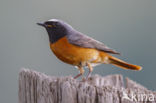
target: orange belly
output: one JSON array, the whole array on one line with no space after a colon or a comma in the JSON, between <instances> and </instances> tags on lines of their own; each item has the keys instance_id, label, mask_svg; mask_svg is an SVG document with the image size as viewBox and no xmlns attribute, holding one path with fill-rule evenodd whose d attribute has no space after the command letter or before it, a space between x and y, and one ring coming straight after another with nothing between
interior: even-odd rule
<instances>
[{"instance_id":1,"label":"orange belly","mask_svg":"<svg viewBox=\"0 0 156 103\"><path fill-rule=\"evenodd\" d=\"M64 62L70 64L75 65L79 65L80 63L93 62L98 62L100 58L99 57L100 52L98 50L89 48L85 48L70 44L67 39L68 38L64 37L62 38L56 42L52 44L50 44L50 47L53 52L56 56L58 58Z\"/></svg>"}]
</instances>

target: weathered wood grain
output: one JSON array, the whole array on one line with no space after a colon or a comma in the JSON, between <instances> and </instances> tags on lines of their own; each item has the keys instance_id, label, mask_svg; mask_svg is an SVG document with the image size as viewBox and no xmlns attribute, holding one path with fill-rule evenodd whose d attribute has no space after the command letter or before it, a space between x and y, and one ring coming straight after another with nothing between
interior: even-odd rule
<instances>
[{"instance_id":1,"label":"weathered wood grain","mask_svg":"<svg viewBox=\"0 0 156 103\"><path fill-rule=\"evenodd\" d=\"M156 103L156 92L153 92L127 78L126 81L126 87L124 87L124 81L122 75L111 75L104 77L97 75L92 76L87 82L82 82L78 80L73 79L73 77L56 77L48 76L42 73L27 69L22 69L19 74L19 103ZM144 100L138 100L138 99L141 94L147 94L152 95L154 96L154 100L148 99L149 100L142 99ZM136 98L132 98L132 94L136 94ZM124 98L125 94L128 99Z\"/></svg>"}]
</instances>

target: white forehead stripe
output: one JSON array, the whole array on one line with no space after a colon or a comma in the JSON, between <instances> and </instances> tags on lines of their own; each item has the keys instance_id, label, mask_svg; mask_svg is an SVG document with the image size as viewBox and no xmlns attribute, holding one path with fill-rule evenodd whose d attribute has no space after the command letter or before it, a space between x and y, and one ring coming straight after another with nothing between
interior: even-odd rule
<instances>
[{"instance_id":1,"label":"white forehead stripe","mask_svg":"<svg viewBox=\"0 0 156 103\"><path fill-rule=\"evenodd\" d=\"M47 20L50 21L59 21L56 19L49 19L51 20Z\"/></svg>"},{"instance_id":2,"label":"white forehead stripe","mask_svg":"<svg viewBox=\"0 0 156 103\"><path fill-rule=\"evenodd\" d=\"M72 26L61 20L57 19L51 19L47 21L57 22L61 22L60 23L65 25L71 28L72 29L73 29Z\"/></svg>"}]
</instances>

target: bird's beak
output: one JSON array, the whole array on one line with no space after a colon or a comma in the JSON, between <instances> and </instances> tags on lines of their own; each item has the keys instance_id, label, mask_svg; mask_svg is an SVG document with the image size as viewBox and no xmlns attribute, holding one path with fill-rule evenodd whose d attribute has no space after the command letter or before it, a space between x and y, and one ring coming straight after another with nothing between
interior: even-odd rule
<instances>
[{"instance_id":1,"label":"bird's beak","mask_svg":"<svg viewBox=\"0 0 156 103\"><path fill-rule=\"evenodd\" d=\"M43 23L36 23L40 26L46 27L47 26Z\"/></svg>"}]
</instances>

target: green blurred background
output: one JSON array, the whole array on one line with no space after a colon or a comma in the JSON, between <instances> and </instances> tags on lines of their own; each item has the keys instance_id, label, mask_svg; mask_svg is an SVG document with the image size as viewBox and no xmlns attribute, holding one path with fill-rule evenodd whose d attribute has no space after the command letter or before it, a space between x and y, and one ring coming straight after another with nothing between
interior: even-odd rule
<instances>
[{"instance_id":1,"label":"green blurred background","mask_svg":"<svg viewBox=\"0 0 156 103\"><path fill-rule=\"evenodd\" d=\"M44 28L42 28L36 25L36 22L41 22L53 18L61 19L69 23L76 29L104 43L110 47L115 49L120 52L121 52L122 56L116 56L128 62L136 64L143 66L143 70L139 72L125 70L109 65L101 65L94 68L93 74L99 74L103 76L110 74L121 74L134 80L138 82L148 88L152 90L156 90L156 62L155 64L156 52L156 0L89 0L50 0L0 0L0 103L16 103L18 100L18 76L19 70L23 67L30 68L40 72L43 72L49 75L62 76L72 75L73 76L79 72L75 68L69 65L63 63L57 59L49 49L49 45L48 36Z\"/></svg>"}]
</instances>

